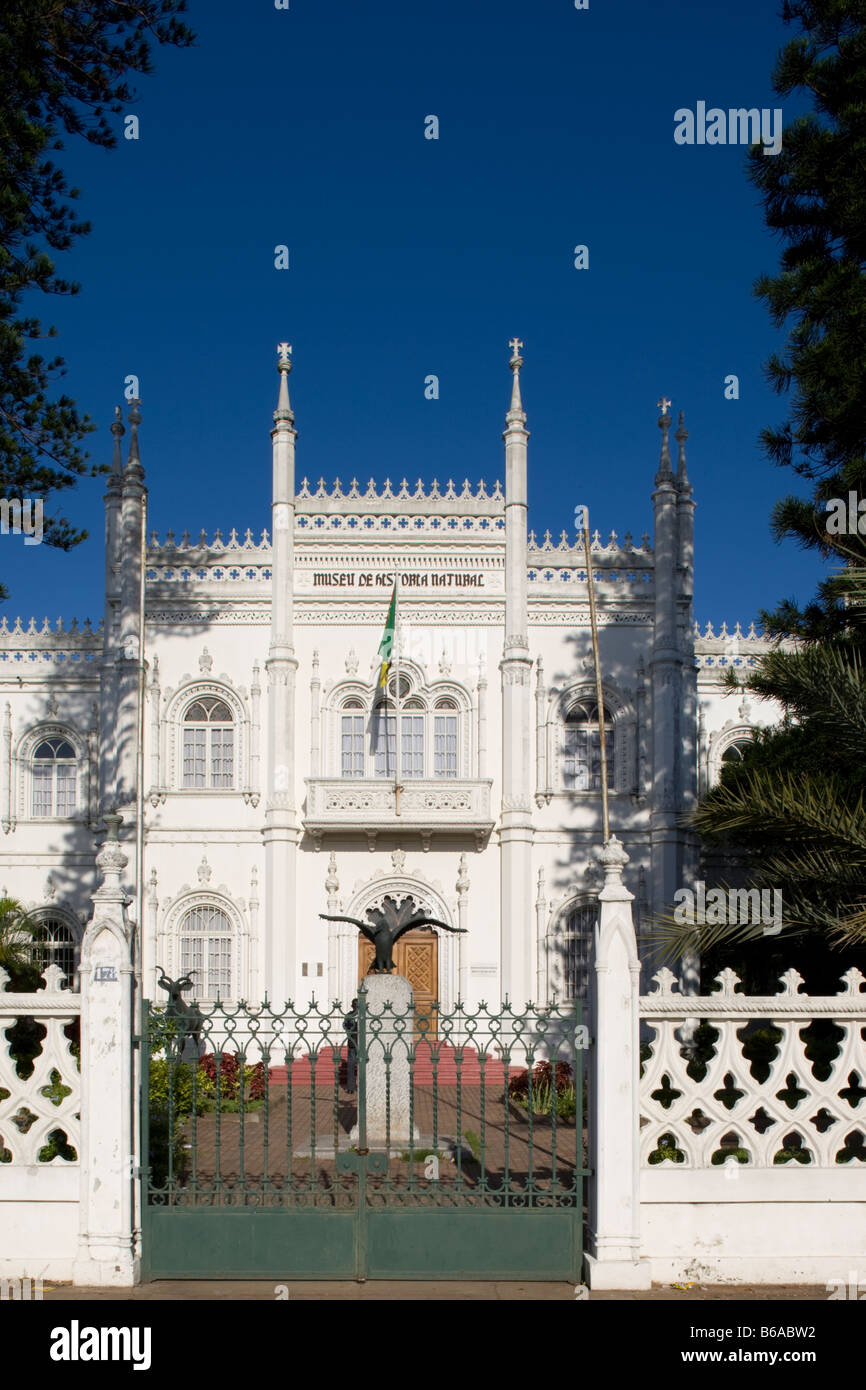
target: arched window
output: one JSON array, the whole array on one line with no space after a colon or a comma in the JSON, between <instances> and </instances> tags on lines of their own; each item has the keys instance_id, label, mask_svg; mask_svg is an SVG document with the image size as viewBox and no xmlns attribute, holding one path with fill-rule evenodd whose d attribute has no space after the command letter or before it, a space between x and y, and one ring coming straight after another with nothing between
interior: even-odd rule
<instances>
[{"instance_id":1,"label":"arched window","mask_svg":"<svg viewBox=\"0 0 866 1390\"><path fill-rule=\"evenodd\" d=\"M425 744L426 708L423 701L412 693L412 685L407 677L400 675L400 739L401 753L400 774L402 778L422 778L425 774ZM388 684L387 695L381 694L375 703L371 723L371 739L374 756L374 773L376 777L394 778L396 769L397 714L395 708L397 693L397 680L392 677Z\"/></svg>"},{"instance_id":2,"label":"arched window","mask_svg":"<svg viewBox=\"0 0 866 1390\"><path fill-rule=\"evenodd\" d=\"M597 701L587 698L572 706L565 717L564 726L564 748L563 779L566 790L575 791L592 791L601 789L601 755L599 714ZM613 751L614 747L612 718L609 711L605 709L604 732L609 785L614 786Z\"/></svg>"},{"instance_id":3,"label":"arched window","mask_svg":"<svg viewBox=\"0 0 866 1390\"><path fill-rule=\"evenodd\" d=\"M392 675L385 690L375 690L371 704L361 694L349 693L336 706L340 776L347 778L373 777L394 780L397 770L397 728L399 723L400 762L399 771L402 779L455 778L461 775L461 762L467 760L467 749L461 754L461 737L466 740L468 729L461 721L466 719L466 712L455 696L436 693L436 687L427 690L417 676L410 677L400 672L399 715L397 709L397 679Z\"/></svg>"},{"instance_id":4,"label":"arched window","mask_svg":"<svg viewBox=\"0 0 866 1390\"><path fill-rule=\"evenodd\" d=\"M456 701L449 697L444 697L436 701L434 716L434 776L439 777L456 777L458 765L458 718Z\"/></svg>"},{"instance_id":5,"label":"arched window","mask_svg":"<svg viewBox=\"0 0 866 1390\"><path fill-rule=\"evenodd\" d=\"M346 777L364 777L364 754L365 718L363 702L357 698L352 698L345 701L342 707L341 728L341 776Z\"/></svg>"},{"instance_id":6,"label":"arched window","mask_svg":"<svg viewBox=\"0 0 866 1390\"><path fill-rule=\"evenodd\" d=\"M725 767L735 765L741 762L745 752L752 742L752 736L747 727L726 727L710 737L707 764L707 775L710 786L715 786L719 781Z\"/></svg>"},{"instance_id":7,"label":"arched window","mask_svg":"<svg viewBox=\"0 0 866 1390\"><path fill-rule=\"evenodd\" d=\"M752 740L746 739L738 739L727 747L721 755L721 764L741 762L745 750L749 745Z\"/></svg>"},{"instance_id":8,"label":"arched window","mask_svg":"<svg viewBox=\"0 0 866 1390\"><path fill-rule=\"evenodd\" d=\"M401 711L401 740L402 752L401 775L405 778L420 778L424 776L425 727L425 705L419 698L409 698L405 702Z\"/></svg>"},{"instance_id":9,"label":"arched window","mask_svg":"<svg viewBox=\"0 0 866 1390\"><path fill-rule=\"evenodd\" d=\"M231 962L232 948L232 930L231 923L226 913L216 906L199 906L189 910L182 919L180 926L180 975L192 974L194 982L192 997L202 999L231 998L232 978Z\"/></svg>"},{"instance_id":10,"label":"arched window","mask_svg":"<svg viewBox=\"0 0 866 1390\"><path fill-rule=\"evenodd\" d=\"M560 918L554 941L558 962L556 973L558 980L557 996L565 1000L587 1000L594 930L598 917L598 905L596 901L584 901L572 905Z\"/></svg>"},{"instance_id":11,"label":"arched window","mask_svg":"<svg viewBox=\"0 0 866 1390\"><path fill-rule=\"evenodd\" d=\"M396 770L396 718L392 700L381 697L376 700L372 710L370 722L370 741L373 758L373 772L376 777L394 778Z\"/></svg>"},{"instance_id":12,"label":"arched window","mask_svg":"<svg viewBox=\"0 0 866 1390\"><path fill-rule=\"evenodd\" d=\"M43 972L48 965L55 964L60 966L64 973L67 987L72 986L75 968L75 938L71 929L66 922L58 918L42 918L34 930L30 952L33 963Z\"/></svg>"},{"instance_id":13,"label":"arched window","mask_svg":"<svg viewBox=\"0 0 866 1390\"><path fill-rule=\"evenodd\" d=\"M32 816L63 818L73 815L76 806L77 760L75 751L70 742L61 737L52 737L39 741L32 754Z\"/></svg>"},{"instance_id":14,"label":"arched window","mask_svg":"<svg viewBox=\"0 0 866 1390\"><path fill-rule=\"evenodd\" d=\"M226 789L234 786L234 727L231 710L225 702L216 697L198 697L188 708L184 716L183 731L183 789Z\"/></svg>"}]
</instances>

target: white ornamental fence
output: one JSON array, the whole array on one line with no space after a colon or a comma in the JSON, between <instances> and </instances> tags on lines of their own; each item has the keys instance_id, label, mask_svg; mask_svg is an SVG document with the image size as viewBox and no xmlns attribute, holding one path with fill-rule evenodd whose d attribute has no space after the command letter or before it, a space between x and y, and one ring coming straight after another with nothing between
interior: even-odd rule
<instances>
[{"instance_id":1,"label":"white ornamental fence","mask_svg":"<svg viewBox=\"0 0 866 1390\"><path fill-rule=\"evenodd\" d=\"M614 836L599 856L604 869L592 971L592 1048L588 1059L590 1166L586 1279L592 1289L625 1290L684 1281L842 1284L866 1262L866 984L859 970L847 970L838 995L806 996L797 972L787 971L775 996L747 996L731 971L722 972L710 996L682 996L669 970L656 974L654 991L642 996L630 895L621 878L628 857ZM0 1278L72 1280L78 1284L129 1286L139 1278L139 1235L135 1208L138 1098L133 1060L134 937L121 876L127 861L118 840L119 816L108 816L109 835L96 860L102 878L81 953L81 996L60 988L60 969L46 969L44 991L13 995L0 979ZM22 1076L8 1032L25 1016L46 1031L31 1074ZM820 1019L833 1026L835 1040L819 1059L811 1024ZM762 1071L747 1036L758 1025L778 1031L766 1037ZM81 1071L65 1029L81 1016Z\"/></svg>"},{"instance_id":2,"label":"white ornamental fence","mask_svg":"<svg viewBox=\"0 0 866 1390\"><path fill-rule=\"evenodd\" d=\"M8 992L9 975L0 968L0 1277L40 1276L71 1277L71 1265L77 1249L79 1229L80 1149L80 1075L76 1050L66 1031L80 1016L81 996L61 988L63 970L52 963L44 972L45 989L33 994ZM44 1032L39 1053L32 1061L20 1061L18 1054L32 1050L18 1032L6 1037L24 1019L33 1021Z\"/></svg>"},{"instance_id":3,"label":"white ornamental fence","mask_svg":"<svg viewBox=\"0 0 866 1390\"><path fill-rule=\"evenodd\" d=\"M823 1283L864 1265L866 1246L866 978L854 967L842 975L840 993L828 997L802 994L802 977L793 969L782 975L778 995L746 996L734 971L720 972L714 993L696 999L680 995L670 970L655 975L655 990L639 999L640 1020L653 1039L645 1046L639 1092L639 1143L642 1258L648 1260L653 1279ZM691 1043L696 1019L713 1030L708 1061L696 1061ZM811 1026L820 1020L832 1024L834 1035L819 1046ZM764 1031L763 1059L749 1040L756 1026Z\"/></svg>"},{"instance_id":4,"label":"white ornamental fence","mask_svg":"<svg viewBox=\"0 0 866 1390\"><path fill-rule=\"evenodd\" d=\"M731 969L717 975L717 991L696 1003L675 992L676 977L667 969L655 975L656 991L640 999L641 1018L656 1034L641 1076L641 1164L680 1163L691 1172L726 1163L761 1170L791 1163L834 1171L837 1165L866 1160L866 1113L860 1109L866 1060L862 1031L866 1018L866 999L861 992L866 978L854 967L842 977L842 993L822 998L799 993L803 980L795 969L785 972L777 996L749 996L739 992L740 980ZM678 1038L687 1009L714 1029L713 1052L697 1080L686 1048ZM809 1058L807 1028L818 1019L831 1021L841 1032L827 1078L819 1079L820 1062ZM780 1035L767 1068L744 1054L744 1025L767 1022Z\"/></svg>"},{"instance_id":5,"label":"white ornamental fence","mask_svg":"<svg viewBox=\"0 0 866 1390\"><path fill-rule=\"evenodd\" d=\"M6 971L0 971L0 1278L72 1281L79 1285L128 1286L138 1281L139 1259L135 1215L136 1123L137 1101L133 1055L134 931L125 911L129 899L120 879L128 860L118 841L119 814L105 815L108 836L95 860L102 882L93 896L93 914L85 932L80 961L81 994L61 989L61 968L51 964L44 972L45 989L29 993L10 993ZM30 1020L46 1033L22 1047L17 1021ZM80 1017L80 1060L64 1029ZM12 1052L35 1054L30 1075Z\"/></svg>"},{"instance_id":6,"label":"white ornamental fence","mask_svg":"<svg viewBox=\"0 0 866 1390\"><path fill-rule=\"evenodd\" d=\"M626 1289L673 1282L844 1283L866 1258L866 981L857 969L846 972L838 995L817 997L802 994L800 975L787 971L776 996L745 996L734 973L722 971L710 996L682 996L670 971L658 972L653 992L641 996L630 895L621 881L627 856L614 836L599 856L607 879L601 891L593 970L594 1051L591 1055L591 1160L587 1276L591 1288ZM823 1063L808 1030L815 1020L829 1021L836 1028L836 1052L825 1043ZM757 1066L747 1034L760 1024L777 1032L765 1037L763 1071ZM707 1038L702 1022L715 1033L700 1053Z\"/></svg>"}]
</instances>

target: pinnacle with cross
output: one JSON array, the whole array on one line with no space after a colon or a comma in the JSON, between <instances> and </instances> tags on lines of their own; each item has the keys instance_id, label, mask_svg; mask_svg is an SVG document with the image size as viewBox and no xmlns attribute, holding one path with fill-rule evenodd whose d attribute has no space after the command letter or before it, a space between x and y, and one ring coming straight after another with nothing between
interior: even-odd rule
<instances>
[{"instance_id":1,"label":"pinnacle with cross","mask_svg":"<svg viewBox=\"0 0 866 1390\"><path fill-rule=\"evenodd\" d=\"M277 345L279 365L283 365L291 362L292 345L287 342L283 342Z\"/></svg>"},{"instance_id":2,"label":"pinnacle with cross","mask_svg":"<svg viewBox=\"0 0 866 1390\"><path fill-rule=\"evenodd\" d=\"M516 337L508 341L512 351L512 359L519 357L519 351L523 346L522 342Z\"/></svg>"},{"instance_id":3,"label":"pinnacle with cross","mask_svg":"<svg viewBox=\"0 0 866 1390\"><path fill-rule=\"evenodd\" d=\"M662 415L667 415L672 401L663 396L657 404L657 408L661 411Z\"/></svg>"}]
</instances>

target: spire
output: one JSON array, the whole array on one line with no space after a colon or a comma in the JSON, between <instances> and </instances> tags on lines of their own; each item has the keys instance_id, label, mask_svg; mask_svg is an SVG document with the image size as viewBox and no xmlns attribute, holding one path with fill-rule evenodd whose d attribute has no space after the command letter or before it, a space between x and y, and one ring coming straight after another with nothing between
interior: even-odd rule
<instances>
[{"instance_id":1,"label":"spire","mask_svg":"<svg viewBox=\"0 0 866 1390\"><path fill-rule=\"evenodd\" d=\"M134 471L143 472L140 458L139 447L138 428L141 422L140 399L133 397L130 401L130 408L128 417L131 429L131 435L129 451L126 468L127 472Z\"/></svg>"},{"instance_id":2,"label":"spire","mask_svg":"<svg viewBox=\"0 0 866 1390\"><path fill-rule=\"evenodd\" d=\"M662 440L659 467L655 480L656 486L673 479L669 448L669 431L671 422L670 409L671 401L663 396L657 405L661 413L657 422L662 434Z\"/></svg>"},{"instance_id":3,"label":"spire","mask_svg":"<svg viewBox=\"0 0 866 1390\"><path fill-rule=\"evenodd\" d=\"M288 384L288 377L292 367L292 345L286 342L281 342L278 346L278 368L280 375L280 384L278 404L277 409L274 413L275 424L278 428L281 422L286 421L290 424L295 420L291 408Z\"/></svg>"},{"instance_id":4,"label":"spire","mask_svg":"<svg viewBox=\"0 0 866 1390\"><path fill-rule=\"evenodd\" d=\"M513 374L512 394L510 407L506 420L509 425L513 423L525 423L526 417L523 410L520 391L519 372L523 364L523 358L518 354L523 345L521 341L515 337L508 343L512 350L512 355L509 364Z\"/></svg>"},{"instance_id":5,"label":"spire","mask_svg":"<svg viewBox=\"0 0 866 1390\"><path fill-rule=\"evenodd\" d=\"M684 412L679 411L678 426L675 436L678 446L677 489L682 492L692 492L686 469L686 456L685 445L689 435L684 426Z\"/></svg>"},{"instance_id":6,"label":"spire","mask_svg":"<svg viewBox=\"0 0 866 1390\"><path fill-rule=\"evenodd\" d=\"M115 418L111 425L110 429L114 438L112 468L112 476L119 476L122 471L122 463L121 440L126 431L123 424L121 406L115 406Z\"/></svg>"}]
</instances>

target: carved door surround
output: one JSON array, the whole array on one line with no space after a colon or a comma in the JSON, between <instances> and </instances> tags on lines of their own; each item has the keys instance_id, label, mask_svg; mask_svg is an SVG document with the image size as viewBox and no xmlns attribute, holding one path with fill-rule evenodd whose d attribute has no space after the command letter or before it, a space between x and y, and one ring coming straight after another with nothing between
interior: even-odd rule
<instances>
[{"instance_id":1,"label":"carved door surround","mask_svg":"<svg viewBox=\"0 0 866 1390\"><path fill-rule=\"evenodd\" d=\"M438 938L435 932L418 930L406 934L398 940L394 947L394 957L396 973L408 979L413 991L416 1012L430 1017L430 1023L424 1035L428 1040L436 1037L436 1021L432 1015L432 1007L438 996ZM358 962L358 983L366 976L373 961L375 952L372 943L359 935ZM416 1039L420 1035L416 1027Z\"/></svg>"},{"instance_id":2,"label":"carved door surround","mask_svg":"<svg viewBox=\"0 0 866 1390\"><path fill-rule=\"evenodd\" d=\"M355 918L364 919L368 908L381 905L387 895L399 902L406 897L411 897L419 909L440 920L458 926L457 902L446 896L439 881L430 881L420 872L404 867L406 856L401 850L392 855L392 869L380 869L364 882L357 882L350 898L335 909ZM460 942L469 940L435 929L417 934L421 943L435 943L435 972L432 976L433 989L438 989L440 1007L447 1011L454 1007L457 997L457 971ZM348 924L330 923L331 947L335 965L336 996L347 1005L356 992L360 963L357 929ZM402 974L400 950L406 941L414 945L416 933L408 933L395 945L395 963Z\"/></svg>"}]
</instances>

